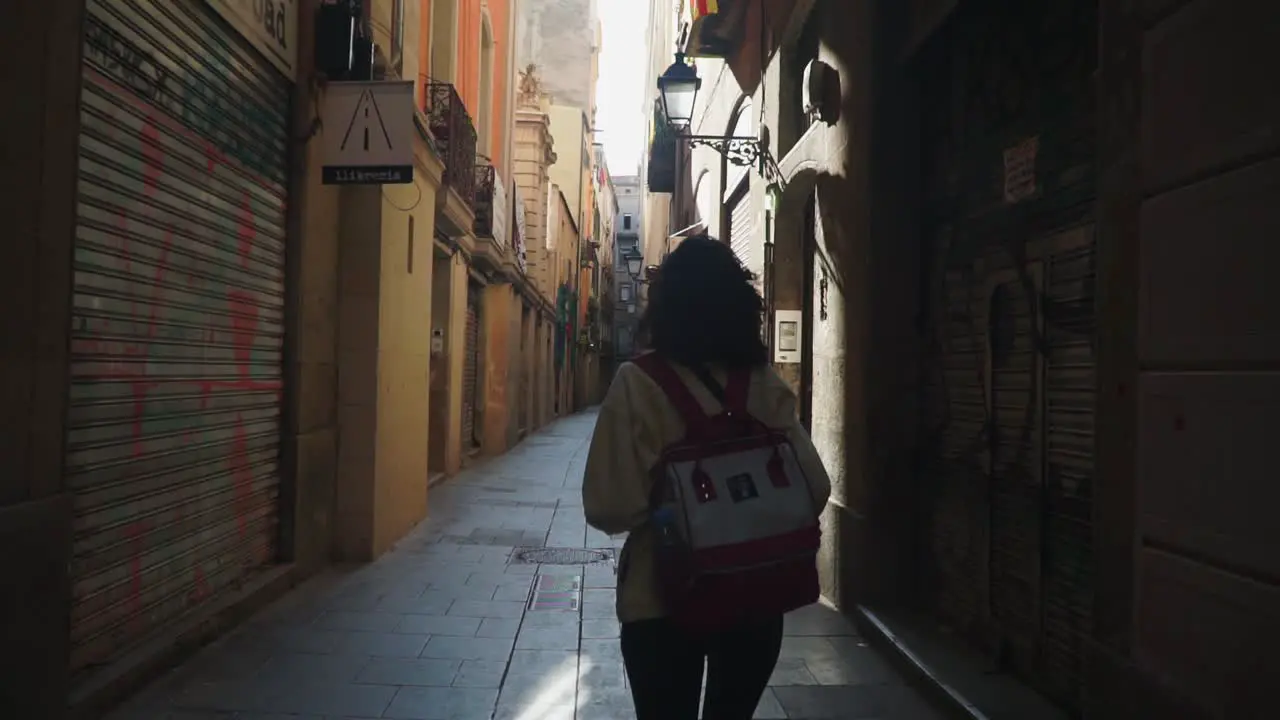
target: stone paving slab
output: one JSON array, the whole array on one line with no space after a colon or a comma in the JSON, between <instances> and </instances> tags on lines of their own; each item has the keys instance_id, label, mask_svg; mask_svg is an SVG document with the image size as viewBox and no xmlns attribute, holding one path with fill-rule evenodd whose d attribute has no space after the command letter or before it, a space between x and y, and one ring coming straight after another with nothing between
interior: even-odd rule
<instances>
[{"instance_id":1,"label":"stone paving slab","mask_svg":"<svg viewBox=\"0 0 1280 720\"><path fill-rule=\"evenodd\" d=\"M336 569L302 586L159 681L109 717L118 720L634 720L618 641L613 564L549 565L510 563L516 548L617 549L623 542L587 527L581 511L581 474L595 415L586 413L556 422L501 457L483 461L432 490L431 517L377 561L361 567ZM877 720L941 720L839 613L818 604L789 615L781 660L754 717L762 719L873 718ZM578 601L575 611L530 602L536 588L571 589Z\"/></svg>"}]
</instances>

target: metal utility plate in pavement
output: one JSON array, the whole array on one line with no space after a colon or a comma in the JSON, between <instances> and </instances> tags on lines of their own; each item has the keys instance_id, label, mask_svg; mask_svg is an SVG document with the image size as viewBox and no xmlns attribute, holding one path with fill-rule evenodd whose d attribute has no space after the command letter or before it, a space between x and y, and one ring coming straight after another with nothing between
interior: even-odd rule
<instances>
[{"instance_id":1,"label":"metal utility plate in pavement","mask_svg":"<svg viewBox=\"0 0 1280 720\"><path fill-rule=\"evenodd\" d=\"M510 560L511 564L574 565L593 565L611 563L614 558L614 550L606 549L558 548L532 547L515 547Z\"/></svg>"},{"instance_id":2,"label":"metal utility plate in pavement","mask_svg":"<svg viewBox=\"0 0 1280 720\"><path fill-rule=\"evenodd\" d=\"M581 600L582 581L580 576L561 576L543 575L538 578L529 602L528 609L532 611L571 611L575 612L580 608Z\"/></svg>"}]
</instances>

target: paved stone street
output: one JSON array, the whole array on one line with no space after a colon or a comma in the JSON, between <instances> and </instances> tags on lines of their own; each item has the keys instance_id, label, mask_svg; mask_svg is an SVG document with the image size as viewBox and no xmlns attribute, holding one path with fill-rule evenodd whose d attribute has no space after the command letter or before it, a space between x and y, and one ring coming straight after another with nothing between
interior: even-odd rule
<instances>
[{"instance_id":1,"label":"paved stone street","mask_svg":"<svg viewBox=\"0 0 1280 720\"><path fill-rule=\"evenodd\" d=\"M633 716L617 639L611 555L622 543L587 527L581 514L580 483L594 415L589 412L554 423L500 458L479 464L431 491L429 519L378 562L353 570L332 572L296 590L144 692L112 716L112 720L335 720L389 718L414 720L624 720ZM935 720L939 717L836 612L818 605L789 616L783 656L756 718L874 718L880 720Z\"/></svg>"}]
</instances>

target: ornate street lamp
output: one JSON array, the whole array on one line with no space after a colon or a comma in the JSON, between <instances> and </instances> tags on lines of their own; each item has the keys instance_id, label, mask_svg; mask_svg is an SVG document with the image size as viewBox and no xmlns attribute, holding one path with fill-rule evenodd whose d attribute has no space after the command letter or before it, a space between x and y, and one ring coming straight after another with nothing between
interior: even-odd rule
<instances>
[{"instance_id":1,"label":"ornate street lamp","mask_svg":"<svg viewBox=\"0 0 1280 720\"><path fill-rule=\"evenodd\" d=\"M766 142L756 137L722 135L693 135L688 132L692 125L697 95L701 82L695 67L685 62L685 54L677 51L674 63L658 78L657 83L665 122L675 132L677 139L687 142L690 147L710 147L723 156L733 165L747 167L761 163L761 174L773 174L776 167L768 151Z\"/></svg>"},{"instance_id":2,"label":"ornate street lamp","mask_svg":"<svg viewBox=\"0 0 1280 720\"><path fill-rule=\"evenodd\" d=\"M626 266L628 274L635 280L639 280L640 278L643 262L643 256L634 250L630 250L625 257Z\"/></svg>"},{"instance_id":3,"label":"ornate street lamp","mask_svg":"<svg viewBox=\"0 0 1280 720\"><path fill-rule=\"evenodd\" d=\"M676 52L675 60L657 80L657 85L660 95L664 115L668 124L680 134L689 128L692 120L697 94L702 82L697 73L696 68L685 62L685 55L681 52Z\"/></svg>"}]
</instances>

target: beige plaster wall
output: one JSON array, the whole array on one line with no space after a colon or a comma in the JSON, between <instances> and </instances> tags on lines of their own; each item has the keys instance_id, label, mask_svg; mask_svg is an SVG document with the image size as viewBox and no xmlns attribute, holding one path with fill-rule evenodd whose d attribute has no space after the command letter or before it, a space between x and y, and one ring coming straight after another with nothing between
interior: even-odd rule
<instances>
[{"instance_id":1,"label":"beige plaster wall","mask_svg":"<svg viewBox=\"0 0 1280 720\"><path fill-rule=\"evenodd\" d=\"M338 332L338 467L335 496L334 556L338 560L363 561L377 557L425 516L429 439L430 315L433 267L431 245L434 223L434 189L428 178L420 179L417 188L344 188L338 206L339 327ZM423 201L413 203L420 190Z\"/></svg>"},{"instance_id":2,"label":"beige plaster wall","mask_svg":"<svg viewBox=\"0 0 1280 720\"><path fill-rule=\"evenodd\" d=\"M375 451L374 531L372 555L377 557L425 517L428 479L430 302L432 298L432 262L431 241L434 219L434 188L422 187L423 201L413 204L416 191L407 187L383 188L377 359L377 429ZM411 213L397 208L413 206Z\"/></svg>"}]
</instances>

